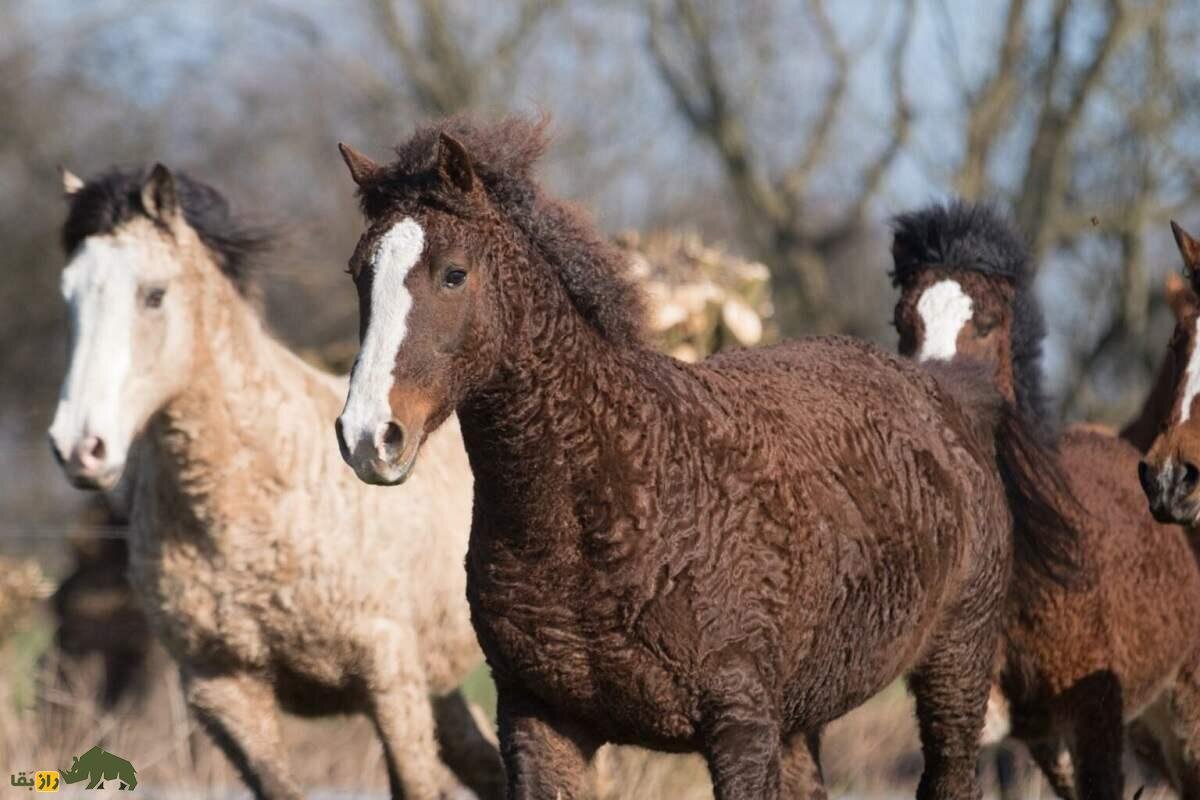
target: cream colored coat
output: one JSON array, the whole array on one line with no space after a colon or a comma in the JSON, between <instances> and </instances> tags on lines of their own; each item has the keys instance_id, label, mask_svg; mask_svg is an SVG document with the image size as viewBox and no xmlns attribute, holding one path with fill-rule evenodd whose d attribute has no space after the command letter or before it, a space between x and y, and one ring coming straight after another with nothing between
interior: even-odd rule
<instances>
[{"instance_id":1,"label":"cream colored coat","mask_svg":"<svg viewBox=\"0 0 1200 800\"><path fill-rule=\"evenodd\" d=\"M305 713L363 711L373 718L383 739L393 790L413 798L432 798L455 782L439 760L434 731L435 714L445 741L460 743L471 752L457 756L488 775L463 778L474 787L499 785L498 761L457 694L430 705L429 696L449 694L482 659L467 613L464 565L472 502L472 476L454 419L428 439L420 466L403 486L384 489L362 484L340 460L333 427L347 383L310 367L269 336L253 308L218 271L189 229L178 238L186 276L196 282L193 368L185 389L152 417L137 446L137 465L131 477L132 579L158 632L180 665L189 702L259 796L299 797L287 768L274 705Z\"/></svg>"}]
</instances>

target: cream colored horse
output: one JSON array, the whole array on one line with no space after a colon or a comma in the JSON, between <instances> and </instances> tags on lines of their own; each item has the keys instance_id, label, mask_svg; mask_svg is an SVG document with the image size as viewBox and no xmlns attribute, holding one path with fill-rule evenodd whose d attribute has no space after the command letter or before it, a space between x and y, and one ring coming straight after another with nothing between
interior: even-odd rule
<instances>
[{"instance_id":1,"label":"cream colored horse","mask_svg":"<svg viewBox=\"0 0 1200 800\"><path fill-rule=\"evenodd\" d=\"M343 464L331 442L347 382L312 369L271 337L245 294L245 262L258 241L237 228L215 190L158 166L146 177L117 171L88 182L63 174L71 208L63 237L71 258L61 280L72 321L71 361L50 435L54 449L71 481L82 487L110 489L125 471L132 486L132 579L161 637L180 665L190 706L259 797L301 797L285 756L276 708L309 714L361 711L373 720L382 739L393 795L431 799L460 786L438 755L481 797L499 796L502 784L497 753L479 732L456 687L481 658L468 617L463 563L472 506L472 478L456 423L429 437L421 467L401 490L383 491L362 484ZM125 468L133 443L138 447L136 470Z\"/></svg>"}]
</instances>

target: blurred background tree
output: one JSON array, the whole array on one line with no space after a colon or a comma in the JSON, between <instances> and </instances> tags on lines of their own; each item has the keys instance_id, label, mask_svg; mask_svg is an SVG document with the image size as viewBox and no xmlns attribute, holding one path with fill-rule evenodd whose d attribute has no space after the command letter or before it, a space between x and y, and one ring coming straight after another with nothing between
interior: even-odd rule
<instances>
[{"instance_id":1,"label":"blurred background tree","mask_svg":"<svg viewBox=\"0 0 1200 800\"><path fill-rule=\"evenodd\" d=\"M218 185L238 210L279 230L280 246L262 270L270 322L291 343L308 349L354 335L356 310L340 271L361 224L334 142L346 140L380 159L421 120L447 113L549 113L556 140L541 172L551 189L588 205L608 232L690 228L772 271L776 325L786 334L843 331L891 345L887 218L897 211L954 193L999 202L1019 221L1039 257L1039 289L1052 323L1046 365L1066 415L1120 422L1138 406L1166 336L1159 285L1176 260L1164 221L1200 213L1200 108L1194 62L1200 22L1184 0L902 0L888 4L771 0L521 0L482 8L465 0L369 0L332 4L309 0L220 0L196 6L105 0L84 4L14 0L0 7L0 179L6 189L0 203L0 462L0 527L51 518L75 499L54 471L42 441L64 365L65 327L57 286L62 257L56 240L64 209L56 169L60 162L82 174L160 160Z\"/></svg>"}]
</instances>

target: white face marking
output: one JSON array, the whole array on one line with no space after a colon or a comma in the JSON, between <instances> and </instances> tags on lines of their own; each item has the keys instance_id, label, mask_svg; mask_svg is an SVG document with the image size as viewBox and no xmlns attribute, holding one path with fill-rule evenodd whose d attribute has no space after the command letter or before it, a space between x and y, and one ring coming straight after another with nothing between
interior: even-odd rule
<instances>
[{"instance_id":1,"label":"white face marking","mask_svg":"<svg viewBox=\"0 0 1200 800\"><path fill-rule=\"evenodd\" d=\"M177 391L183 389L191 373L193 324L182 282L178 281L182 268L173 244L167 243L149 220L125 223L116 233L85 238L62 274L62 292L68 306L72 332L70 362L49 433L59 453L67 459L91 436L103 443L103 457L92 458L89 469L101 484L119 477L131 444L149 418ZM144 292L160 288L166 293L158 308L143 306Z\"/></svg>"},{"instance_id":2,"label":"white face marking","mask_svg":"<svg viewBox=\"0 0 1200 800\"><path fill-rule=\"evenodd\" d=\"M404 284L409 272L418 262L424 248L424 234L420 225L410 218L405 218L390 229L379 239L369 264L373 277L371 293L370 318L358 359L351 378L347 399L341 418L345 442L353 452L361 442L369 442L371 451L375 451L375 436L393 418L388 398L392 387L395 358L406 336L406 321L413 299Z\"/></svg>"},{"instance_id":3,"label":"white face marking","mask_svg":"<svg viewBox=\"0 0 1200 800\"><path fill-rule=\"evenodd\" d=\"M917 310L924 322L924 335L917 357L918 361L935 360L951 360L956 354L958 336L965 323L970 320L973 312L972 299L964 293L957 281L946 279L931 286L923 292L917 304Z\"/></svg>"},{"instance_id":4,"label":"white face marking","mask_svg":"<svg viewBox=\"0 0 1200 800\"><path fill-rule=\"evenodd\" d=\"M1185 382L1181 410L1180 423L1186 422L1190 416L1192 404L1200 390L1200 317L1195 322L1196 330L1192 352L1185 373Z\"/></svg>"},{"instance_id":5,"label":"white face marking","mask_svg":"<svg viewBox=\"0 0 1200 800\"><path fill-rule=\"evenodd\" d=\"M62 294L68 305L73 335L69 369L63 384L50 434L62 452L67 453L78 440L93 435L101 437L109 448L127 438L122 427L121 388L129 375L132 361L135 305L137 292L135 263L144 256L135 243L107 236L86 238L62 275Z\"/></svg>"}]
</instances>

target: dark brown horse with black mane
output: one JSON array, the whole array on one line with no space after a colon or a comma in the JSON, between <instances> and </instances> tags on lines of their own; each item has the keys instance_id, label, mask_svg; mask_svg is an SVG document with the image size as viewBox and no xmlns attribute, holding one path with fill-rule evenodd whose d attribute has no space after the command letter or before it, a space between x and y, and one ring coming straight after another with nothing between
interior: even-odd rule
<instances>
[{"instance_id":1,"label":"dark brown horse with black mane","mask_svg":"<svg viewBox=\"0 0 1200 800\"><path fill-rule=\"evenodd\" d=\"M999 389L1051 443L1057 440L1063 471L1082 508L1062 510L1080 534L1079 581L1046 585L1041 592L1017 591L1005 625L1005 657L998 679L1004 701L991 709L1008 713L1012 735L1026 743L1060 798L1121 798L1123 723L1139 719L1139 733L1148 731L1160 750L1151 760L1168 766L1169 777L1185 798L1200 798L1200 631L1194 622L1200 596L1200 571L1180 529L1155 523L1140 497L1137 479L1138 451L1118 438L1082 428L1070 429L1059 438L1043 397L1040 355L1045 326L1033 292L1030 259L1016 232L988 206L951 203L899 216L895 223L893 282L902 290L895 313L901 351L927 363L971 359L989 364Z\"/></svg>"},{"instance_id":2,"label":"dark brown horse with black mane","mask_svg":"<svg viewBox=\"0 0 1200 800\"><path fill-rule=\"evenodd\" d=\"M905 673L916 698L926 767L917 795L928 800L979 798L975 761L1012 561L1047 563L1069 532L1064 524L1013 535L1005 491L1052 514L1053 500L1028 492L1032 472L1049 468L1035 442L983 375L954 367L931 371L849 338L823 338L724 354L692 366L653 352L640 338L640 300L619 256L577 212L541 193L530 172L545 143L542 128L515 119L488 128L453 120L418 131L385 167L343 146L369 225L349 265L361 302L362 346L337 432L343 456L364 481L392 485L411 474L425 438L457 409L475 478L475 508L467 565L473 622L498 684L501 744L512 798L578 798L592 753L605 741L704 754L719 798L824 797L815 756L820 728Z\"/></svg>"}]
</instances>

